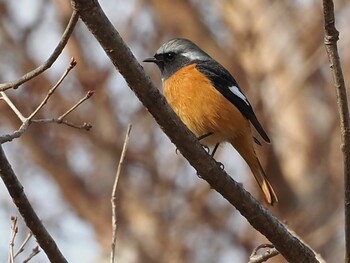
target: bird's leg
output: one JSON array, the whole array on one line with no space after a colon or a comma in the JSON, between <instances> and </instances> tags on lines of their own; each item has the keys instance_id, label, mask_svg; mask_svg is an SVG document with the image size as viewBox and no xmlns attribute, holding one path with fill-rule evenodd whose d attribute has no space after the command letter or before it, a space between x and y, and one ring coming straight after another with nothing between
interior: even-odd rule
<instances>
[{"instance_id":1,"label":"bird's leg","mask_svg":"<svg viewBox=\"0 0 350 263\"><path fill-rule=\"evenodd\" d=\"M197 138L198 141L200 141L212 135L213 133L214 132L209 132L205 134L198 137ZM202 146L209 154L210 152L210 150L208 146L202 144ZM177 155L179 151L177 147L176 149L176 153Z\"/></svg>"},{"instance_id":2,"label":"bird's leg","mask_svg":"<svg viewBox=\"0 0 350 263\"><path fill-rule=\"evenodd\" d=\"M221 143L217 143L214 147L212 153L211 152L211 157L214 158L214 156L220 144Z\"/></svg>"},{"instance_id":3,"label":"bird's leg","mask_svg":"<svg viewBox=\"0 0 350 263\"><path fill-rule=\"evenodd\" d=\"M198 137L197 136L198 141L200 141L214 134L212 133L214 132L209 132L205 134Z\"/></svg>"},{"instance_id":4,"label":"bird's leg","mask_svg":"<svg viewBox=\"0 0 350 263\"><path fill-rule=\"evenodd\" d=\"M214 134L213 132L209 132L205 134L198 137L197 136L198 141L200 141ZM203 144L202 143L202 147L206 150L208 154L210 154L210 150L209 147Z\"/></svg>"},{"instance_id":5,"label":"bird's leg","mask_svg":"<svg viewBox=\"0 0 350 263\"><path fill-rule=\"evenodd\" d=\"M221 143L217 143L214 147L214 148L211 154L211 157L214 158L214 156L220 144ZM222 170L224 170L225 167L224 166L221 162L217 162Z\"/></svg>"}]
</instances>

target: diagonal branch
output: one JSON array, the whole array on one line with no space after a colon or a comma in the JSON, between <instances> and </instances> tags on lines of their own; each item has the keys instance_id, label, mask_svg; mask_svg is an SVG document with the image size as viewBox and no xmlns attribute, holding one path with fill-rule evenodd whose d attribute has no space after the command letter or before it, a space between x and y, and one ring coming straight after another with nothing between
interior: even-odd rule
<instances>
[{"instance_id":1,"label":"diagonal branch","mask_svg":"<svg viewBox=\"0 0 350 263\"><path fill-rule=\"evenodd\" d=\"M209 184L234 206L238 209L241 214L246 218L253 227L259 231L269 239L280 253L290 262L296 262L300 263L309 262L319 262L316 258L315 253L305 244L289 232L285 226L246 191L224 171L220 167L213 158L210 157L201 146L194 135L189 131L174 112L170 108L164 98L146 75L141 66L137 61L118 33L103 12L97 1L91 0L71 0L73 7L78 13L80 17L88 28L94 35L109 57L114 65L124 77L130 87L159 124L171 140L177 147L188 161Z\"/></svg>"},{"instance_id":2,"label":"diagonal branch","mask_svg":"<svg viewBox=\"0 0 350 263\"><path fill-rule=\"evenodd\" d=\"M29 121L31 121L34 117L44 106L48 101L53 94L67 76L72 69L76 66L76 62L74 58L72 58L69 65L61 77L55 85L50 89L45 97L39 105L30 115L27 119Z\"/></svg>"},{"instance_id":3,"label":"diagonal branch","mask_svg":"<svg viewBox=\"0 0 350 263\"><path fill-rule=\"evenodd\" d=\"M31 230L40 246L45 252L51 262L56 263L67 263L67 261L62 254L56 244L54 240L47 231L37 214L36 214L24 192L23 186L21 184L18 180L2 149L0 144L0 176L4 182L4 183L18 210L24 219L27 226Z\"/></svg>"},{"instance_id":4,"label":"diagonal branch","mask_svg":"<svg viewBox=\"0 0 350 263\"><path fill-rule=\"evenodd\" d=\"M50 56L47 61L35 69L27 73L18 79L14 81L8 83L0 84L0 91L4 91L8 89L15 88L19 87L19 86L37 76L52 66L62 52L68 41L73 31L78 20L78 15L74 11L71 16L70 20L62 36L60 41L53 52Z\"/></svg>"},{"instance_id":5,"label":"diagonal branch","mask_svg":"<svg viewBox=\"0 0 350 263\"><path fill-rule=\"evenodd\" d=\"M343 153L344 177L344 184L345 194L344 192L345 206L345 262L350 262L350 128L349 113L346 89L337 47L337 42L339 38L339 33L335 27L334 5L332 0L323 0L324 16L324 22L325 36L324 41L329 61L334 84L336 92L338 108L340 119L341 140L342 142L341 148Z\"/></svg>"},{"instance_id":6,"label":"diagonal branch","mask_svg":"<svg viewBox=\"0 0 350 263\"><path fill-rule=\"evenodd\" d=\"M45 97L36 109L31 113L29 117L24 117L23 115L12 102L3 91L0 91L1 98L6 102L15 113L18 117L21 120L22 124L19 129L10 134L0 135L0 144L11 141L16 138L18 138L23 135L33 121L34 116L42 109L49 99L54 93L71 70L76 66L76 62L74 58L72 58L69 65L59 80L48 92ZM77 108L82 102L91 97L92 93L91 95L88 91L88 95L85 96L82 101L77 102L78 106L73 106L73 109ZM60 118L56 123L63 123L67 125L71 126L69 122L63 121L64 116L60 116ZM73 110L71 108L65 116L69 114Z\"/></svg>"}]
</instances>

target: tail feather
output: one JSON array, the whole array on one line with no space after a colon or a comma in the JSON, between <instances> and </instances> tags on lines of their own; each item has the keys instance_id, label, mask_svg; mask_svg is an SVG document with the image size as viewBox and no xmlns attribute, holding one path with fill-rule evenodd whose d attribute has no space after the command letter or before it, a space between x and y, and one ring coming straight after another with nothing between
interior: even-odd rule
<instances>
[{"instance_id":1,"label":"tail feather","mask_svg":"<svg viewBox=\"0 0 350 263\"><path fill-rule=\"evenodd\" d=\"M265 173L258 159L257 160L258 165L256 169L252 169L252 166L251 168L252 172L262 191L264 195L267 202L271 205L277 204L278 200L277 196L272 186L267 178Z\"/></svg>"},{"instance_id":2,"label":"tail feather","mask_svg":"<svg viewBox=\"0 0 350 263\"><path fill-rule=\"evenodd\" d=\"M257 157L253 146L253 142L250 136L244 135L236 138L230 142L233 146L239 153L247 163L251 170L263 193L268 204L272 205L277 204L278 200L277 196L264 171Z\"/></svg>"}]
</instances>

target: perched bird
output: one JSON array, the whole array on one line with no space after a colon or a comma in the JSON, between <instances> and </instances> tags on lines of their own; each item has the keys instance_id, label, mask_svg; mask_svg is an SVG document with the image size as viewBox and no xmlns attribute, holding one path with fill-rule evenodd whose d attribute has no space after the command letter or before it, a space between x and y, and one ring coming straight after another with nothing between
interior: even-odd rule
<instances>
[{"instance_id":1,"label":"perched bird","mask_svg":"<svg viewBox=\"0 0 350 263\"><path fill-rule=\"evenodd\" d=\"M214 146L213 154L221 142L230 142L247 163L264 194L268 203L272 205L278 201L277 197L267 178L254 150L253 142L260 143L253 137L250 125L250 122L266 142L270 142L269 138L259 122L247 98L242 92L232 75L220 64L190 40L182 38L175 38L162 45L153 57L145 59L144 62L153 62L158 66L161 72L164 91L164 95L172 108L188 128L207 146Z\"/></svg>"}]
</instances>

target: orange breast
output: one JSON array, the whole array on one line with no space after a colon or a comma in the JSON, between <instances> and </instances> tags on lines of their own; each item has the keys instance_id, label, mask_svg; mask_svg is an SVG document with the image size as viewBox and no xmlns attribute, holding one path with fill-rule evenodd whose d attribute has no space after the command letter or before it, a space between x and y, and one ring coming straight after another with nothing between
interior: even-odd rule
<instances>
[{"instance_id":1,"label":"orange breast","mask_svg":"<svg viewBox=\"0 0 350 263\"><path fill-rule=\"evenodd\" d=\"M169 104L187 126L197 137L213 131L214 136L209 136L204 142L210 145L218 142L229 141L246 133L251 134L249 122L233 104L229 101L218 91L213 87L209 79L203 74L196 69L195 64L192 64L181 69L174 74L163 83L164 87L164 94Z\"/></svg>"}]
</instances>

